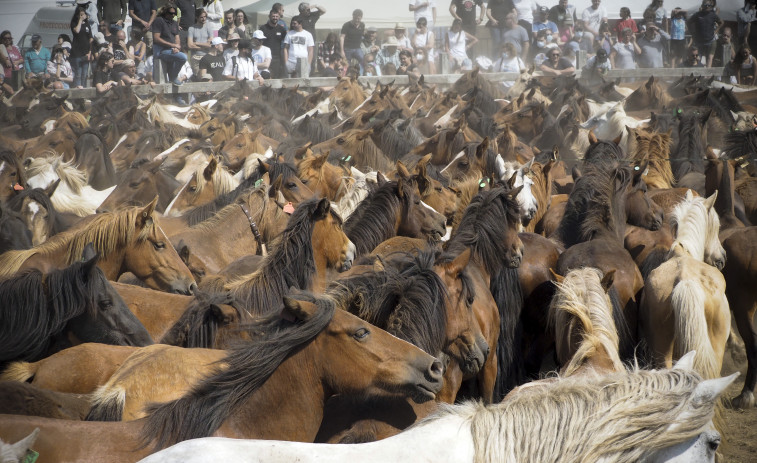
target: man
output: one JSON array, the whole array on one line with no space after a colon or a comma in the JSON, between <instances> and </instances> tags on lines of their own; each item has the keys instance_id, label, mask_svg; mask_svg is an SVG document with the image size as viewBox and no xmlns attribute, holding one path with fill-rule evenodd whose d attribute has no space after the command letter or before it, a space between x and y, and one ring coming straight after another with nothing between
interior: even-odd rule
<instances>
[{"instance_id":1,"label":"man","mask_svg":"<svg viewBox=\"0 0 757 463\"><path fill-rule=\"evenodd\" d=\"M262 41L266 39L266 38L262 31L256 29L251 40L252 46L252 57L261 75L265 79L270 79L271 75L269 70L272 59L272 54L270 49L262 44Z\"/></svg>"},{"instance_id":2,"label":"man","mask_svg":"<svg viewBox=\"0 0 757 463\"><path fill-rule=\"evenodd\" d=\"M409 0L409 11L414 12L414 24L422 17L426 18L427 22L428 28L432 29L436 20L437 13L435 0Z\"/></svg>"},{"instance_id":3,"label":"man","mask_svg":"<svg viewBox=\"0 0 757 463\"><path fill-rule=\"evenodd\" d=\"M269 21L259 27L266 38L261 43L271 50L271 65L268 67L272 78L282 78L284 73L282 59L282 54L283 42L288 30L279 24L279 13L273 9L269 12Z\"/></svg>"},{"instance_id":4,"label":"man","mask_svg":"<svg viewBox=\"0 0 757 463\"><path fill-rule=\"evenodd\" d=\"M249 40L242 40L239 45L239 54L227 62L222 75L228 80L235 80L239 81L246 80L257 80L261 86L264 82L251 56L252 45Z\"/></svg>"},{"instance_id":5,"label":"man","mask_svg":"<svg viewBox=\"0 0 757 463\"><path fill-rule=\"evenodd\" d=\"M98 16L98 20L106 26L110 32L115 32L123 28L128 8L127 7L127 0L97 0Z\"/></svg>"},{"instance_id":6,"label":"man","mask_svg":"<svg viewBox=\"0 0 757 463\"><path fill-rule=\"evenodd\" d=\"M133 55L129 54L128 48L126 44L126 32L122 29L115 32L116 39L111 45L115 61L114 65L116 68L122 65L127 60L133 60Z\"/></svg>"},{"instance_id":7,"label":"man","mask_svg":"<svg viewBox=\"0 0 757 463\"><path fill-rule=\"evenodd\" d=\"M193 26L189 28L187 38L187 46L191 53L190 65L193 73L197 75L199 71L199 62L211 46L211 40L213 37L213 32L210 26L207 22L207 13L203 10L198 10L196 16L196 22Z\"/></svg>"},{"instance_id":8,"label":"man","mask_svg":"<svg viewBox=\"0 0 757 463\"><path fill-rule=\"evenodd\" d=\"M199 75L201 80L206 80L219 81L223 80L223 72L226 65L226 61L222 56L223 47L226 43L220 37L216 37L211 40L211 46L199 62Z\"/></svg>"},{"instance_id":9,"label":"man","mask_svg":"<svg viewBox=\"0 0 757 463\"><path fill-rule=\"evenodd\" d=\"M129 15L132 19L132 30L138 30L143 33L144 41L148 47L152 47L152 34L150 31L152 24L156 18L157 12L156 0L129 0Z\"/></svg>"},{"instance_id":10,"label":"man","mask_svg":"<svg viewBox=\"0 0 757 463\"><path fill-rule=\"evenodd\" d=\"M454 19L461 19L463 30L474 36L476 35L476 26L482 22L485 16L486 9L483 0L452 0L450 4L449 11L453 18ZM478 7L480 11L480 15L476 18L476 7Z\"/></svg>"},{"instance_id":11,"label":"man","mask_svg":"<svg viewBox=\"0 0 757 463\"><path fill-rule=\"evenodd\" d=\"M537 17L532 26L532 31L535 37L539 31L544 30L551 32L553 36L559 40L559 30L556 24L549 20L549 9L543 6L539 8L539 13Z\"/></svg>"},{"instance_id":12,"label":"man","mask_svg":"<svg viewBox=\"0 0 757 463\"><path fill-rule=\"evenodd\" d=\"M390 63L397 69L399 69L401 64L398 49L398 40L393 36L389 36L382 45L381 50L376 54L375 59L376 65L381 69L382 73L386 65Z\"/></svg>"},{"instance_id":13,"label":"man","mask_svg":"<svg viewBox=\"0 0 757 463\"><path fill-rule=\"evenodd\" d=\"M284 47L283 51L286 69L288 74L293 77L303 77L297 75L297 61L301 58L306 60L306 68L309 69L312 64L314 49L314 42L313 37L309 32L304 30L299 19L295 17L291 20L290 30L287 34L284 40Z\"/></svg>"},{"instance_id":14,"label":"man","mask_svg":"<svg viewBox=\"0 0 757 463\"><path fill-rule=\"evenodd\" d=\"M504 31L502 35L502 43L512 43L523 60L526 61L529 54L529 34L523 27L518 24L517 19L517 15L514 13L509 13L506 17Z\"/></svg>"},{"instance_id":15,"label":"man","mask_svg":"<svg viewBox=\"0 0 757 463\"><path fill-rule=\"evenodd\" d=\"M321 77L338 77L339 75L337 70L337 66L341 58L341 57L338 53L334 53L329 56L329 59L325 66L321 72Z\"/></svg>"},{"instance_id":16,"label":"man","mask_svg":"<svg viewBox=\"0 0 757 463\"><path fill-rule=\"evenodd\" d=\"M724 27L719 34L714 51L713 56L708 56L708 62L711 63L711 67L722 67L732 60L736 58L736 46L733 40L733 33L731 27ZM730 56L723 60L724 49L726 45L730 46Z\"/></svg>"},{"instance_id":17,"label":"man","mask_svg":"<svg viewBox=\"0 0 757 463\"><path fill-rule=\"evenodd\" d=\"M184 51L188 48L187 39L188 33L188 29L194 25L196 20L196 12L197 6L195 0L174 0L180 12L179 23L178 22L179 27L180 43Z\"/></svg>"},{"instance_id":18,"label":"man","mask_svg":"<svg viewBox=\"0 0 757 463\"><path fill-rule=\"evenodd\" d=\"M32 48L26 51L24 58L24 68L27 76L34 77L47 78L50 76L47 72L47 62L51 60L51 53L49 49L42 46L42 40L40 35L34 34L31 39L32 43Z\"/></svg>"},{"instance_id":19,"label":"man","mask_svg":"<svg viewBox=\"0 0 757 463\"><path fill-rule=\"evenodd\" d=\"M234 15L235 9L230 9L226 11L225 10L224 15L223 25L218 31L218 37L222 38L222 39L226 40L230 31L234 29Z\"/></svg>"},{"instance_id":20,"label":"man","mask_svg":"<svg viewBox=\"0 0 757 463\"><path fill-rule=\"evenodd\" d=\"M565 75L571 74L575 72L575 67L567 58L561 58L561 53L559 48L552 48L547 54L547 58L539 67L540 70L546 74L554 76Z\"/></svg>"},{"instance_id":21,"label":"man","mask_svg":"<svg viewBox=\"0 0 757 463\"><path fill-rule=\"evenodd\" d=\"M561 42L568 42L572 35L575 18L575 7L568 4L568 0L559 0L558 4L550 9L548 15L548 19L557 25Z\"/></svg>"},{"instance_id":22,"label":"man","mask_svg":"<svg viewBox=\"0 0 757 463\"><path fill-rule=\"evenodd\" d=\"M363 13L360 9L353 10L353 19L347 22L342 26L340 36L340 49L343 57L349 62L353 59L356 59L362 68L364 55L361 44L365 29L365 25L362 21Z\"/></svg>"},{"instance_id":23,"label":"man","mask_svg":"<svg viewBox=\"0 0 757 463\"><path fill-rule=\"evenodd\" d=\"M169 79L174 85L182 85L178 78L178 74L184 64L187 60L187 56L181 51L179 32L179 27L174 19L177 13L177 9L173 4L168 4L161 9L158 16L152 24L153 42L153 54L156 59L161 59L167 68Z\"/></svg>"},{"instance_id":24,"label":"man","mask_svg":"<svg viewBox=\"0 0 757 463\"><path fill-rule=\"evenodd\" d=\"M280 2L279 4L278 2L273 4L271 8L272 10L277 12L279 16L278 24L284 27L285 31L288 32L288 25L285 19L284 18L284 7Z\"/></svg>"},{"instance_id":25,"label":"man","mask_svg":"<svg viewBox=\"0 0 757 463\"><path fill-rule=\"evenodd\" d=\"M666 32L659 29L654 22L651 21L646 23L646 29L643 35L637 41L637 45L641 48L641 53L638 59L638 64L640 68L660 68L664 67L663 54L667 46L667 41L671 38Z\"/></svg>"},{"instance_id":26,"label":"man","mask_svg":"<svg viewBox=\"0 0 757 463\"><path fill-rule=\"evenodd\" d=\"M596 55L588 59L582 70L583 70L581 78L586 80L589 85L595 85L602 84L604 75L611 69L611 64L606 51L604 48L598 48Z\"/></svg>"},{"instance_id":27,"label":"man","mask_svg":"<svg viewBox=\"0 0 757 463\"><path fill-rule=\"evenodd\" d=\"M370 53L374 54L374 56L379 52L380 48L380 43L377 38L377 29L373 26L366 28L364 37L361 43L361 48L363 52L363 55Z\"/></svg>"},{"instance_id":28,"label":"man","mask_svg":"<svg viewBox=\"0 0 757 463\"><path fill-rule=\"evenodd\" d=\"M683 67L705 67L701 60L699 49L695 46L690 46L687 52L687 56L683 64Z\"/></svg>"},{"instance_id":29,"label":"man","mask_svg":"<svg viewBox=\"0 0 757 463\"><path fill-rule=\"evenodd\" d=\"M714 10L715 5L713 0L703 0L701 9L695 13L688 19L686 23L692 38L692 44L696 46L703 53L707 56L707 67L712 67L712 62L715 52L715 35L723 24L723 22Z\"/></svg>"},{"instance_id":30,"label":"man","mask_svg":"<svg viewBox=\"0 0 757 463\"><path fill-rule=\"evenodd\" d=\"M303 29L307 31L315 38L316 35L315 30L315 25L322 15L326 13L326 9L324 7L317 5L311 6L307 1L299 4L298 8L299 14L295 17L298 17L299 21L303 26Z\"/></svg>"},{"instance_id":31,"label":"man","mask_svg":"<svg viewBox=\"0 0 757 463\"><path fill-rule=\"evenodd\" d=\"M602 22L607 22L608 18L607 13L604 7L600 6L601 0L592 0L591 6L586 8L582 13L582 22L584 31L581 44L583 49L587 49L592 50L594 38L599 36L599 29Z\"/></svg>"},{"instance_id":32,"label":"man","mask_svg":"<svg viewBox=\"0 0 757 463\"><path fill-rule=\"evenodd\" d=\"M405 75L412 76L416 78L419 78L421 74L417 65L413 61L413 56L411 51L404 50L399 53L400 61L400 65L397 69L397 75Z\"/></svg>"}]
</instances>

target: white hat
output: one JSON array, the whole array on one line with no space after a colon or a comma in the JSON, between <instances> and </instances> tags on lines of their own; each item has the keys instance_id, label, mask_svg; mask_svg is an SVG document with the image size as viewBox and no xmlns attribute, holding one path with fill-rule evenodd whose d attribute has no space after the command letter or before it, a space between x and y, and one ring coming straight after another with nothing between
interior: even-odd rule
<instances>
[{"instance_id":1,"label":"white hat","mask_svg":"<svg viewBox=\"0 0 757 463\"><path fill-rule=\"evenodd\" d=\"M98 32L93 35L95 40L99 45L103 45L108 43L104 36L105 35L101 32Z\"/></svg>"},{"instance_id":2,"label":"white hat","mask_svg":"<svg viewBox=\"0 0 757 463\"><path fill-rule=\"evenodd\" d=\"M85 5L91 3L91 0L76 0L76 3L79 5Z\"/></svg>"},{"instance_id":3,"label":"white hat","mask_svg":"<svg viewBox=\"0 0 757 463\"><path fill-rule=\"evenodd\" d=\"M66 48L70 51L72 47L70 43L66 41L65 41L61 44L61 48Z\"/></svg>"},{"instance_id":4,"label":"white hat","mask_svg":"<svg viewBox=\"0 0 757 463\"><path fill-rule=\"evenodd\" d=\"M253 33L252 38L253 38L261 40L267 39L263 32L262 30L255 30Z\"/></svg>"},{"instance_id":5,"label":"white hat","mask_svg":"<svg viewBox=\"0 0 757 463\"><path fill-rule=\"evenodd\" d=\"M220 37L214 37L211 42L211 45L215 46L216 45L221 44L225 44L228 42L226 42Z\"/></svg>"},{"instance_id":6,"label":"white hat","mask_svg":"<svg viewBox=\"0 0 757 463\"><path fill-rule=\"evenodd\" d=\"M399 43L396 37L392 36L389 36L382 45L382 48L386 47L390 47L392 46L396 47L400 44Z\"/></svg>"}]
</instances>

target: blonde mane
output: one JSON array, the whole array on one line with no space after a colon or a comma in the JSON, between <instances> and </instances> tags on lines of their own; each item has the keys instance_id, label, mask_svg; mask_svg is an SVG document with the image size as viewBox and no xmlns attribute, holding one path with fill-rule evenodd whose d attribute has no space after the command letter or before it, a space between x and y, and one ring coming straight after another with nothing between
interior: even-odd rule
<instances>
[{"instance_id":1,"label":"blonde mane","mask_svg":"<svg viewBox=\"0 0 757 463\"><path fill-rule=\"evenodd\" d=\"M88 179L86 173L73 166L73 160L67 162L63 160L63 156L58 154L52 150L48 150L43 153L45 157L31 158L29 165L26 168L28 178L48 172L54 172L62 182L66 184L75 194L81 194L82 189L87 186Z\"/></svg>"},{"instance_id":2,"label":"blonde mane","mask_svg":"<svg viewBox=\"0 0 757 463\"><path fill-rule=\"evenodd\" d=\"M562 282L557 284L557 290L550 305L550 320L554 323L556 339L569 339L573 330L579 330L582 340L576 351L572 356L568 365L564 366L562 374L568 376L573 374L590 358L605 351L609 357L615 371L623 371L623 365L619 356L619 337L612 316L612 306L609 296L601 284L602 274L598 269L590 267L570 270ZM581 325L576 327L576 322Z\"/></svg>"},{"instance_id":3,"label":"blonde mane","mask_svg":"<svg viewBox=\"0 0 757 463\"><path fill-rule=\"evenodd\" d=\"M240 183L228 170L226 166L219 163L218 164L212 175L211 180L213 184L214 195L219 196L228 193L235 189ZM205 178L204 171L210 162L209 159L208 161L197 166L193 175L197 182L197 187L196 194L201 194L208 182Z\"/></svg>"},{"instance_id":4,"label":"blonde mane","mask_svg":"<svg viewBox=\"0 0 757 463\"><path fill-rule=\"evenodd\" d=\"M678 203L673 211L671 221L677 231L674 243L671 247L671 252L675 253L678 246L682 247L693 258L699 261L704 262L708 252L713 247L722 249L718 236L720 225L719 218L714 208L708 208L705 203L706 199L701 197L693 197L689 190L684 200Z\"/></svg>"},{"instance_id":5,"label":"blonde mane","mask_svg":"<svg viewBox=\"0 0 757 463\"><path fill-rule=\"evenodd\" d=\"M200 125L192 123L185 119L176 116L162 105L156 101L153 101L143 108L150 122L160 122L166 124L174 124L192 130L199 130Z\"/></svg>"}]
</instances>

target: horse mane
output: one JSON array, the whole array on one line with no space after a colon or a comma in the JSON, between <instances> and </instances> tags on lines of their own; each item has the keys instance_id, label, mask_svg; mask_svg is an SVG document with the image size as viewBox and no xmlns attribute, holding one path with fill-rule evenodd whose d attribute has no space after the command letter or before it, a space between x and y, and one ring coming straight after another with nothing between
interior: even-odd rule
<instances>
[{"instance_id":1,"label":"horse mane","mask_svg":"<svg viewBox=\"0 0 757 463\"><path fill-rule=\"evenodd\" d=\"M397 129L392 123L377 119L376 121L370 124L368 128L373 128L374 132L371 135L375 144L387 157L393 161L399 160L411 150L415 145L402 134Z\"/></svg>"},{"instance_id":2,"label":"horse mane","mask_svg":"<svg viewBox=\"0 0 757 463\"><path fill-rule=\"evenodd\" d=\"M678 128L678 144L675 150L671 152L671 166L674 171L675 178L680 181L688 172L704 172L704 164L705 154L702 137L702 130L699 120L699 114L694 112L687 112L680 115L680 120Z\"/></svg>"},{"instance_id":3,"label":"horse mane","mask_svg":"<svg viewBox=\"0 0 757 463\"><path fill-rule=\"evenodd\" d=\"M671 223L676 231L675 240L671 247L671 253L679 245L684 249L695 259L701 262L705 259L706 243L714 241L720 242L718 237L720 226L720 221L717 213L714 208L708 210L705 204L705 197L694 197L690 199L685 198L676 205L671 216Z\"/></svg>"},{"instance_id":4,"label":"horse mane","mask_svg":"<svg viewBox=\"0 0 757 463\"><path fill-rule=\"evenodd\" d=\"M332 203L332 207L337 210L342 219L346 221L358 206L370 193L370 189L368 182L376 183L376 172L363 173L355 169L352 171L353 177L353 181L348 185L342 198L336 203Z\"/></svg>"},{"instance_id":5,"label":"horse mane","mask_svg":"<svg viewBox=\"0 0 757 463\"><path fill-rule=\"evenodd\" d=\"M16 213L20 212L23 206L23 202L27 198L40 204L47 210L48 215L45 221L50 231L49 237L63 230L63 225L59 222L56 210L51 200L44 190L39 188L28 188L11 197L6 206Z\"/></svg>"},{"instance_id":6,"label":"horse mane","mask_svg":"<svg viewBox=\"0 0 757 463\"><path fill-rule=\"evenodd\" d=\"M68 161L64 161L62 156L51 150L45 152L50 156L44 157L30 158L29 164L25 167L29 179L37 175L45 173L49 171L55 173L58 177L64 183L76 194L81 194L82 189L87 186L87 174L73 166L74 160Z\"/></svg>"},{"instance_id":7,"label":"horse mane","mask_svg":"<svg viewBox=\"0 0 757 463\"><path fill-rule=\"evenodd\" d=\"M670 152L671 136L667 133L655 133L649 142L647 154L648 167L651 173L645 176L645 180L650 188L670 188L675 182L668 157Z\"/></svg>"},{"instance_id":8,"label":"horse mane","mask_svg":"<svg viewBox=\"0 0 757 463\"><path fill-rule=\"evenodd\" d=\"M293 287L304 290L311 289L313 278L316 272L316 268L311 240L314 226L312 216L319 202L319 198L312 198L299 204L291 216L279 240L273 247L259 269L253 273L241 277L228 283L225 289L231 293L247 312L258 316L280 311L282 307L282 297ZM331 215L338 221L342 221L332 210Z\"/></svg>"},{"instance_id":9,"label":"horse mane","mask_svg":"<svg viewBox=\"0 0 757 463\"><path fill-rule=\"evenodd\" d=\"M302 139L310 141L314 144L320 143L330 139L338 135L338 131L334 130L327 124L316 118L307 116L293 127L293 132L296 132L297 139Z\"/></svg>"},{"instance_id":10,"label":"horse mane","mask_svg":"<svg viewBox=\"0 0 757 463\"><path fill-rule=\"evenodd\" d=\"M193 301L181 316L165 334L158 343L190 348L214 348L218 334L218 330L221 326L215 312L219 304L231 305L233 308L233 299L226 293L208 294L196 294ZM239 310L235 308L237 312L237 320L242 319Z\"/></svg>"},{"instance_id":11,"label":"horse mane","mask_svg":"<svg viewBox=\"0 0 757 463\"><path fill-rule=\"evenodd\" d=\"M602 274L598 269L590 267L570 270L562 282L557 284L557 290L550 304L549 313L551 323L555 328L555 338L560 339L567 339L575 329L579 329L574 323L575 319L580 325L581 343L568 364L564 366L563 376L573 375L590 357L596 356L601 349L609 356L615 371L623 371L623 365L619 356L619 337L613 319L613 308L609 296L601 284Z\"/></svg>"},{"instance_id":12,"label":"horse mane","mask_svg":"<svg viewBox=\"0 0 757 463\"><path fill-rule=\"evenodd\" d=\"M267 213L270 202L267 197L268 191L268 187L262 186L255 189L249 189L246 194L241 195L232 203L225 206L212 216L204 221L191 226L192 230L198 230L202 232L213 233L217 232L218 228L224 226L231 215L240 212L239 204L242 203L250 205L250 213L257 224L261 233L261 237L264 242L270 242L275 236L270 235L271 231L273 227L267 226ZM279 216L284 213L280 208L276 207L273 216L274 221L278 220Z\"/></svg>"},{"instance_id":13,"label":"horse mane","mask_svg":"<svg viewBox=\"0 0 757 463\"><path fill-rule=\"evenodd\" d=\"M599 140L595 143L592 143L586 151L584 155L583 160L585 165L591 163L619 162L628 160L621 147L612 141Z\"/></svg>"},{"instance_id":14,"label":"horse mane","mask_svg":"<svg viewBox=\"0 0 757 463\"><path fill-rule=\"evenodd\" d=\"M154 441L158 450L185 440L209 436L219 428L229 415L262 386L280 365L297 350L314 339L330 322L336 309L336 302L331 298L299 292L297 296L315 304L318 308L316 314L306 320L287 321L281 318L279 310L242 327L251 334L251 340L239 344L230 350L228 355L222 362L226 367L219 367L180 399L163 404L150 406L142 434L143 447Z\"/></svg>"},{"instance_id":15,"label":"horse mane","mask_svg":"<svg viewBox=\"0 0 757 463\"><path fill-rule=\"evenodd\" d=\"M749 158L750 162L754 163L757 156L757 132L753 130L747 131L730 131L724 135L725 148L721 156L730 159L736 159L745 155Z\"/></svg>"},{"instance_id":16,"label":"horse mane","mask_svg":"<svg viewBox=\"0 0 757 463\"><path fill-rule=\"evenodd\" d=\"M487 406L477 402L467 402L460 405L439 404L438 412L415 425L420 426L448 416L456 416L470 423L475 452L474 462L555 461L582 461L628 463L640 461L656 452L694 438L706 428L713 417L715 405L713 401L691 401L701 377L694 372L678 370L632 370L600 376L555 378L552 382L523 389L504 402ZM576 423L568 429L565 422Z\"/></svg>"},{"instance_id":17,"label":"horse mane","mask_svg":"<svg viewBox=\"0 0 757 463\"><path fill-rule=\"evenodd\" d=\"M398 182L390 181L381 186L374 192L369 194L357 207L345 222L344 230L346 234L356 247L356 255L360 256L369 253L380 243L391 237L395 236L394 219L402 210L402 200L398 196Z\"/></svg>"},{"instance_id":18,"label":"horse mane","mask_svg":"<svg viewBox=\"0 0 757 463\"><path fill-rule=\"evenodd\" d=\"M219 163L212 175L213 188L215 195L222 195L233 191L239 184L232 174L229 172L227 167ZM209 162L198 165L193 174L197 181L196 183L197 187L196 193L199 194L203 191L205 186L208 182L205 178L204 171L210 162Z\"/></svg>"},{"instance_id":19,"label":"horse mane","mask_svg":"<svg viewBox=\"0 0 757 463\"><path fill-rule=\"evenodd\" d=\"M452 224L453 232L457 229L468 206L472 200L479 192L481 183L484 179L481 172L476 170L471 172L468 176L463 179L459 180L451 186L458 194L458 203L459 205L455 213Z\"/></svg>"},{"instance_id":20,"label":"horse mane","mask_svg":"<svg viewBox=\"0 0 757 463\"><path fill-rule=\"evenodd\" d=\"M86 245L91 242L103 260L113 253L121 251L127 243L133 241L142 242L152 233L155 226L154 220L148 220L138 235L134 237L138 215L143 211L144 207L130 207L121 209L115 212L98 214L85 219L86 225L62 232L50 238L42 244L27 250L15 251L9 251L0 256L0 278L12 275L30 258L35 255L49 255L60 251L64 251L64 260L68 265L79 260Z\"/></svg>"},{"instance_id":21,"label":"horse mane","mask_svg":"<svg viewBox=\"0 0 757 463\"><path fill-rule=\"evenodd\" d=\"M27 174L18 157L14 152L7 149L0 149L0 166L4 161L16 167L17 171L17 181L21 186L26 187L26 181L31 175Z\"/></svg>"},{"instance_id":22,"label":"horse mane","mask_svg":"<svg viewBox=\"0 0 757 463\"><path fill-rule=\"evenodd\" d=\"M0 338L0 362L12 360L22 360L31 361L39 359L48 349L50 338L61 332L70 320L85 313L95 316L96 304L94 300L96 278L86 277L86 273L95 272L104 279L101 270L95 268L94 262L75 262L68 267L45 274L37 270L31 270L0 282L0 292L3 296L3 303L0 307L0 315L2 331Z\"/></svg>"},{"instance_id":23,"label":"horse mane","mask_svg":"<svg viewBox=\"0 0 757 463\"><path fill-rule=\"evenodd\" d=\"M185 119L177 117L160 103L153 101L144 108L144 111L148 117L153 122L160 122L164 124L168 124L177 125L187 129L195 130L199 130L200 125L194 124Z\"/></svg>"}]
</instances>

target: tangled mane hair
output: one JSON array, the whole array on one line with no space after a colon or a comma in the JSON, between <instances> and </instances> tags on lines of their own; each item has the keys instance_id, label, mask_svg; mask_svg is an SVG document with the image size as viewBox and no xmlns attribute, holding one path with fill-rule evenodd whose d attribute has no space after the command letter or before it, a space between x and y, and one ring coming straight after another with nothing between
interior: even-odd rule
<instances>
[{"instance_id":1,"label":"tangled mane hair","mask_svg":"<svg viewBox=\"0 0 757 463\"><path fill-rule=\"evenodd\" d=\"M290 321L281 318L279 311L248 323L241 327L250 333L252 340L243 342L232 348L222 362L226 367L217 366L216 370L181 398L164 404L149 406L147 419L142 432L143 448L155 441L157 450L185 440L209 436L219 428L229 415L262 386L279 366L297 350L314 339L330 322L337 307L334 300L325 296L318 296L299 291L293 295L298 299L310 302L317 306L317 312L310 319Z\"/></svg>"},{"instance_id":2,"label":"tangled mane hair","mask_svg":"<svg viewBox=\"0 0 757 463\"><path fill-rule=\"evenodd\" d=\"M619 356L619 337L613 319L613 307L609 296L601 284L603 275L597 268L585 267L569 271L563 281L557 284L557 289L549 308L550 324L554 325L556 339L568 339L574 331L579 330L582 339L580 344L567 365L564 366L563 375L570 376L578 370L585 361L603 351L607 353L616 371L623 371L623 365Z\"/></svg>"},{"instance_id":3,"label":"tangled mane hair","mask_svg":"<svg viewBox=\"0 0 757 463\"><path fill-rule=\"evenodd\" d=\"M375 192L369 194L356 208L345 223L344 231L356 247L356 255L360 256L371 252L378 244L395 235L394 222L394 217L402 212L403 202L409 202L409 194L406 190L403 198L399 197L397 180L382 184ZM410 184L404 183L405 190L411 188Z\"/></svg>"},{"instance_id":4,"label":"tangled mane hair","mask_svg":"<svg viewBox=\"0 0 757 463\"><path fill-rule=\"evenodd\" d=\"M748 131L730 131L724 136L725 146L722 156L728 159L737 159L745 154L752 166L757 165L757 133L754 129Z\"/></svg>"},{"instance_id":5,"label":"tangled mane hair","mask_svg":"<svg viewBox=\"0 0 757 463\"><path fill-rule=\"evenodd\" d=\"M58 214L51 200L44 190L39 188L28 188L19 192L10 199L7 204L8 208L16 213L20 213L23 206L24 200L28 199L38 203L47 210L48 215L45 221L48 228L48 237L56 234L62 231L66 228Z\"/></svg>"},{"instance_id":6,"label":"tangled mane hair","mask_svg":"<svg viewBox=\"0 0 757 463\"><path fill-rule=\"evenodd\" d=\"M99 214L85 219L87 225L60 233L50 238L46 242L27 250L9 251L0 256L0 278L7 277L16 273L21 266L31 257L36 254L47 255L61 251L65 252L65 262L70 265L80 259L86 245L91 242L99 254L101 259L105 259L110 255L123 249L133 241L142 242L148 238L156 225L153 219L154 214L149 217L139 234L135 237L137 217L145 207L130 207L121 209L115 212Z\"/></svg>"},{"instance_id":7,"label":"tangled mane hair","mask_svg":"<svg viewBox=\"0 0 757 463\"><path fill-rule=\"evenodd\" d=\"M714 401L691 400L702 377L692 371L674 370L650 371L636 370L600 376L583 376L562 378L523 389L506 401L488 406L473 401L458 405L439 404L439 412L415 425L420 426L446 416L458 416L470 423L475 452L474 462L563 461L581 461L627 463L640 461L663 449L688 441L704 431L712 419L715 407Z\"/></svg>"},{"instance_id":8,"label":"tangled mane hair","mask_svg":"<svg viewBox=\"0 0 757 463\"><path fill-rule=\"evenodd\" d=\"M29 158L26 168L26 172L27 178L31 178L41 174L45 174L49 171L54 172L62 182L66 184L75 194L79 195L84 187L87 186L87 174L73 166L75 161L73 160L67 162L63 160L63 156L53 151L46 151L47 157Z\"/></svg>"},{"instance_id":9,"label":"tangled mane hair","mask_svg":"<svg viewBox=\"0 0 757 463\"><path fill-rule=\"evenodd\" d=\"M676 178L679 182L688 172L704 172L704 165L705 153L702 132L702 123L707 119L697 111L687 111L680 115L680 120L678 128L678 144L674 150L670 153L671 163L671 167ZM709 117L709 112L705 115Z\"/></svg>"},{"instance_id":10,"label":"tangled mane hair","mask_svg":"<svg viewBox=\"0 0 757 463\"><path fill-rule=\"evenodd\" d=\"M671 224L676 231L674 241L670 250L674 250L679 245L685 249L690 256L703 263L709 246L715 245L720 246L720 241L718 236L720 228L720 219L714 207L708 210L705 204L706 199L702 197L690 197L688 193L685 198L677 204L671 215Z\"/></svg>"},{"instance_id":11,"label":"tangled mane hair","mask_svg":"<svg viewBox=\"0 0 757 463\"><path fill-rule=\"evenodd\" d=\"M190 348L215 348L219 328L229 323L223 323L223 315L218 305L223 304L233 306L233 299L227 293L211 294L200 293L195 295L194 300L182 315L164 335L158 343ZM236 311L236 320L242 319L239 310L234 307Z\"/></svg>"},{"instance_id":12,"label":"tangled mane hair","mask_svg":"<svg viewBox=\"0 0 757 463\"><path fill-rule=\"evenodd\" d=\"M235 190L238 185L237 181L224 165L219 162L212 175L211 180L213 184L214 195L222 195ZM196 194L200 195L209 181L205 179L204 172L210 163L210 159L208 162L198 165L192 175L196 180ZM205 146L204 144L200 147L205 151L211 145Z\"/></svg>"}]
</instances>

